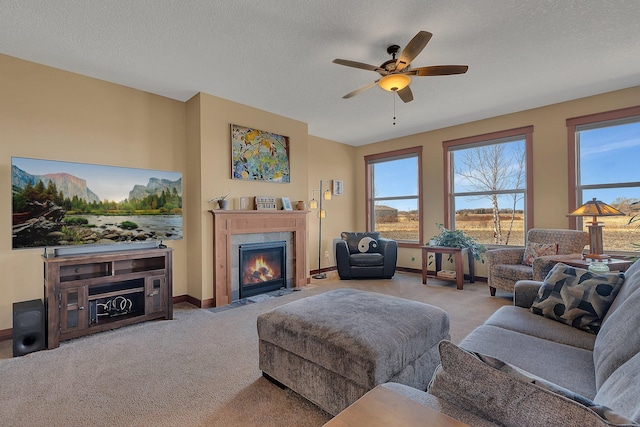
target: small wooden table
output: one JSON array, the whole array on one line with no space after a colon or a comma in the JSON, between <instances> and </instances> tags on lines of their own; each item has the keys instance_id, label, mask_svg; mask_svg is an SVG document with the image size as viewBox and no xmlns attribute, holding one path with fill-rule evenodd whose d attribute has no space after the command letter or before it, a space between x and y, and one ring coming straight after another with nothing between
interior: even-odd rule
<instances>
[{"instance_id":1,"label":"small wooden table","mask_svg":"<svg viewBox=\"0 0 640 427\"><path fill-rule=\"evenodd\" d=\"M601 262L607 265L611 271L625 271L634 263L629 260L610 258L601 260ZM560 262L570 266L579 268L588 269L589 265L596 260L576 258L559 258L557 257L551 261L555 263Z\"/></svg>"},{"instance_id":2,"label":"small wooden table","mask_svg":"<svg viewBox=\"0 0 640 427\"><path fill-rule=\"evenodd\" d=\"M464 273L463 255L466 253L469 267L470 283L474 283L475 278L474 271L474 262L472 252L467 248L454 248L439 246L422 246L422 283L427 284L427 277L434 277L443 280L456 280L457 289L463 290ZM442 254L454 255L454 259L456 275L456 279L450 279L443 277L438 277L437 272L441 270L442 264ZM435 253L435 269L436 275L428 275L428 253Z\"/></svg>"},{"instance_id":3,"label":"small wooden table","mask_svg":"<svg viewBox=\"0 0 640 427\"><path fill-rule=\"evenodd\" d=\"M395 427L410 426L439 427L467 427L469 426L429 407L420 404L400 394L381 386L377 386L363 396L323 426L328 427Z\"/></svg>"}]
</instances>

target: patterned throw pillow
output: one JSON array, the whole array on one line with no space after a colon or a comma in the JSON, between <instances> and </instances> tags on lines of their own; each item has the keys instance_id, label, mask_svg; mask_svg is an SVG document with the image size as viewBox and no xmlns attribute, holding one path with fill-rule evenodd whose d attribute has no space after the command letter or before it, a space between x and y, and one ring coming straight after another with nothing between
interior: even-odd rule
<instances>
[{"instance_id":1,"label":"patterned throw pillow","mask_svg":"<svg viewBox=\"0 0 640 427\"><path fill-rule=\"evenodd\" d=\"M551 255L556 255L558 250L558 244L556 243L546 244L548 243L542 243L528 242L525 251L522 263L524 265L532 266L534 259L542 256Z\"/></svg>"},{"instance_id":2,"label":"patterned throw pillow","mask_svg":"<svg viewBox=\"0 0 640 427\"><path fill-rule=\"evenodd\" d=\"M599 331L604 317L624 282L624 273L614 273L596 274L583 269L571 267L559 262L554 266L545 279L530 309L532 313L556 320L572 326L595 334Z\"/></svg>"},{"instance_id":3,"label":"patterned throw pillow","mask_svg":"<svg viewBox=\"0 0 640 427\"><path fill-rule=\"evenodd\" d=\"M596 426L638 426L634 422L605 406L597 404L586 398L493 357L467 351L448 341L440 341L439 346L441 365L437 367L428 388L430 393L504 426L527 427L569 426L573 427Z\"/></svg>"},{"instance_id":4,"label":"patterned throw pillow","mask_svg":"<svg viewBox=\"0 0 640 427\"><path fill-rule=\"evenodd\" d=\"M350 254L359 253L377 253L378 241L380 237L378 232L341 232L341 238L346 241Z\"/></svg>"},{"instance_id":5,"label":"patterned throw pillow","mask_svg":"<svg viewBox=\"0 0 640 427\"><path fill-rule=\"evenodd\" d=\"M358 245L358 249L360 253L363 253L374 252L374 249L377 248L378 244L377 240L374 239L370 237L364 237L359 241Z\"/></svg>"}]
</instances>

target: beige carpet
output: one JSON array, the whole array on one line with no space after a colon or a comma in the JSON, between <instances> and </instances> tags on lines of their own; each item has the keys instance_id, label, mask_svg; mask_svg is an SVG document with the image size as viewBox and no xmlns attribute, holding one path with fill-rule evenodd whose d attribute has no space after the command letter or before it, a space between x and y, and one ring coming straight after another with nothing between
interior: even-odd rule
<instances>
[{"instance_id":1,"label":"beige carpet","mask_svg":"<svg viewBox=\"0 0 640 427\"><path fill-rule=\"evenodd\" d=\"M418 274L398 273L394 279L377 281L340 281L333 278L318 280L298 292L218 313L197 309L187 304L178 304L175 308L175 320L149 322L61 343L58 349L33 353L24 357L0 359L0 425L8 426L322 426L330 416L291 392L280 389L263 378L258 368L256 318L261 313L290 301L341 287L350 287L418 300L441 307L450 314L452 341L458 342L499 307L511 303L510 294L491 299L486 284L465 284L465 291L457 291L453 283L434 280L424 287ZM5 341L2 354L10 356Z\"/></svg>"}]
</instances>

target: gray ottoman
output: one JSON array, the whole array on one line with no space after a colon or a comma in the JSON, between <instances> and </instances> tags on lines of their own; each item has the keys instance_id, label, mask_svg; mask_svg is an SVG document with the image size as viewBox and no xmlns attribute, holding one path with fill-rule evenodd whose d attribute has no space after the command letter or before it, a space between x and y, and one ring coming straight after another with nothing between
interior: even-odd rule
<instances>
[{"instance_id":1,"label":"gray ottoman","mask_svg":"<svg viewBox=\"0 0 640 427\"><path fill-rule=\"evenodd\" d=\"M381 294L350 289L339 289L292 302L260 315L257 320L259 343L259 367L265 376L289 388L334 416L377 385L386 382L396 382L425 390L440 360L437 345L442 339L449 339L449 317L443 310L427 304Z\"/></svg>"}]
</instances>

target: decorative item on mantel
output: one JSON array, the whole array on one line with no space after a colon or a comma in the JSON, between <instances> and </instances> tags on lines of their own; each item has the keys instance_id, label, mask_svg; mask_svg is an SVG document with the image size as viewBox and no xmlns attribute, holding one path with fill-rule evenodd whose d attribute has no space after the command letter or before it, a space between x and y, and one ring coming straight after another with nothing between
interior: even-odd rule
<instances>
[{"instance_id":1,"label":"decorative item on mantel","mask_svg":"<svg viewBox=\"0 0 640 427\"><path fill-rule=\"evenodd\" d=\"M292 209L292 207L290 199L287 197L282 197L282 209L284 210L291 211Z\"/></svg>"},{"instance_id":2,"label":"decorative item on mantel","mask_svg":"<svg viewBox=\"0 0 640 427\"><path fill-rule=\"evenodd\" d=\"M256 210L276 210L277 208L276 203L276 199L275 197L265 196L256 196L255 199L255 204Z\"/></svg>"},{"instance_id":3,"label":"decorative item on mantel","mask_svg":"<svg viewBox=\"0 0 640 427\"><path fill-rule=\"evenodd\" d=\"M238 209L241 210L252 210L253 208L253 203L252 205L253 198L251 197L239 197L238 201L239 203Z\"/></svg>"},{"instance_id":4,"label":"decorative item on mantel","mask_svg":"<svg viewBox=\"0 0 640 427\"><path fill-rule=\"evenodd\" d=\"M228 201L229 203L228 197L231 193L229 192L222 196L220 196L214 197L208 200L208 203L216 202L217 203L219 208L225 211L228 207Z\"/></svg>"}]
</instances>

